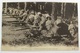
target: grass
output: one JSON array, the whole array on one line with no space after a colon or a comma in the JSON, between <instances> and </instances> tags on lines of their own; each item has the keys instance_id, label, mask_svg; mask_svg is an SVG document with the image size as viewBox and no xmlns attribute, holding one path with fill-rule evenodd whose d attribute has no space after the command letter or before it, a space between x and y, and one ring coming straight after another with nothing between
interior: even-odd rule
<instances>
[{"instance_id":1,"label":"grass","mask_svg":"<svg viewBox=\"0 0 80 53\"><path fill-rule=\"evenodd\" d=\"M48 37L47 39L43 38L42 36L39 36L39 37L35 38L34 37L29 37L28 35L30 34L26 34L26 32L29 33L29 31L28 30L30 29L25 29L25 30L18 30L17 32L16 29L21 29L21 28L24 28L24 26L21 26L18 24L15 23L14 24L11 23L12 21L16 21L15 18L6 18L7 17L3 18L3 23L6 24L2 26L2 50L35 50L36 48L37 50L43 50L44 49L44 50L77 50L78 48L77 46L73 46L73 45L65 45L64 42L57 42L57 41L55 41L54 39L49 39ZM7 21L9 21L9 23ZM26 37L27 35L28 37ZM12 48L10 49L10 48ZM6 21L6 22L5 21ZM10 21L11 21L11 22ZM9 25L8 24L9 24ZM28 32L27 31L28 31ZM56 43L56 44L55 44ZM62 49L61 49L62 48Z\"/></svg>"}]
</instances>

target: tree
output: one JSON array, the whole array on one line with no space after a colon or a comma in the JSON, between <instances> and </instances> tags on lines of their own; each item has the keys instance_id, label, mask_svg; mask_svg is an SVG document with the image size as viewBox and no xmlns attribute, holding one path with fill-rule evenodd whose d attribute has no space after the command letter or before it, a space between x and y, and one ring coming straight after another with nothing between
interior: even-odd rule
<instances>
[{"instance_id":1,"label":"tree","mask_svg":"<svg viewBox=\"0 0 80 53\"><path fill-rule=\"evenodd\" d=\"M24 3L25 7L24 5L24 9L26 12L27 3L25 1Z\"/></svg>"},{"instance_id":2,"label":"tree","mask_svg":"<svg viewBox=\"0 0 80 53\"><path fill-rule=\"evenodd\" d=\"M56 3L52 3L52 11L51 18L53 23L55 19L54 18L54 11L55 9L54 4Z\"/></svg>"},{"instance_id":3,"label":"tree","mask_svg":"<svg viewBox=\"0 0 80 53\"><path fill-rule=\"evenodd\" d=\"M4 13L7 13L7 2L5 2L5 9Z\"/></svg>"},{"instance_id":4,"label":"tree","mask_svg":"<svg viewBox=\"0 0 80 53\"><path fill-rule=\"evenodd\" d=\"M20 9L20 7L19 2L17 3L18 7L16 8Z\"/></svg>"}]
</instances>

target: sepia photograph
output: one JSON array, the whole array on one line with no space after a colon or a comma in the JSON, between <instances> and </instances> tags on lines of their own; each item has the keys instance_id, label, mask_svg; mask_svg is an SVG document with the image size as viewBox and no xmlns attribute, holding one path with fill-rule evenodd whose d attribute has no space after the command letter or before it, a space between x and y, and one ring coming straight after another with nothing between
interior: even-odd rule
<instances>
[{"instance_id":1,"label":"sepia photograph","mask_svg":"<svg viewBox=\"0 0 80 53\"><path fill-rule=\"evenodd\" d=\"M78 5L77 3L61 2L3 2L2 5L2 43L1 47L2 51L24 51L41 50L45 51L46 50L50 51L50 50L54 51L52 50L69 50L67 51L74 50L78 50L79 48L78 41L79 43L78 38Z\"/></svg>"}]
</instances>

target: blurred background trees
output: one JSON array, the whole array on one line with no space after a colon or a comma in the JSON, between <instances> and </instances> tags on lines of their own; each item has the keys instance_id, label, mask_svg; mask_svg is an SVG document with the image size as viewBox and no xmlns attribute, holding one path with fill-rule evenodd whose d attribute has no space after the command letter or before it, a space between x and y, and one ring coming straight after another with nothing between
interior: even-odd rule
<instances>
[{"instance_id":1,"label":"blurred background trees","mask_svg":"<svg viewBox=\"0 0 80 53\"><path fill-rule=\"evenodd\" d=\"M46 11L51 15L53 15L51 16L55 19L53 20L56 20L57 16L61 16L63 18L69 19L70 17L70 19L78 16L77 12L78 14L77 9L78 11L77 7L77 3L64 3L56 2L58 3L54 2L53 3L51 2L4 2L3 4L3 8L7 9L5 11L6 14L7 10L8 6L9 7L21 9L27 10L27 9L35 11L35 12L39 12L39 11L43 13Z\"/></svg>"}]
</instances>

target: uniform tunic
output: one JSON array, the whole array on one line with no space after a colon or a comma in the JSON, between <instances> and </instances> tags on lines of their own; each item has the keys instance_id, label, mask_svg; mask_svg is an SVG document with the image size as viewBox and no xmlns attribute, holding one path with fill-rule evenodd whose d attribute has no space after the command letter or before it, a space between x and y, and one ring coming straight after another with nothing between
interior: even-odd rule
<instances>
[{"instance_id":1,"label":"uniform tunic","mask_svg":"<svg viewBox=\"0 0 80 53\"><path fill-rule=\"evenodd\" d=\"M70 24L68 28L68 29L73 37L74 34L74 25L72 24Z\"/></svg>"},{"instance_id":2,"label":"uniform tunic","mask_svg":"<svg viewBox=\"0 0 80 53\"><path fill-rule=\"evenodd\" d=\"M56 26L57 25L60 23L61 23L61 19L57 19L55 22Z\"/></svg>"},{"instance_id":3,"label":"uniform tunic","mask_svg":"<svg viewBox=\"0 0 80 53\"><path fill-rule=\"evenodd\" d=\"M47 30L50 30L52 26L52 24L51 20L47 20L46 22L46 26Z\"/></svg>"},{"instance_id":4,"label":"uniform tunic","mask_svg":"<svg viewBox=\"0 0 80 53\"><path fill-rule=\"evenodd\" d=\"M34 19L34 15L32 14L30 15L29 15L28 19L28 23L32 25L33 25Z\"/></svg>"}]
</instances>

